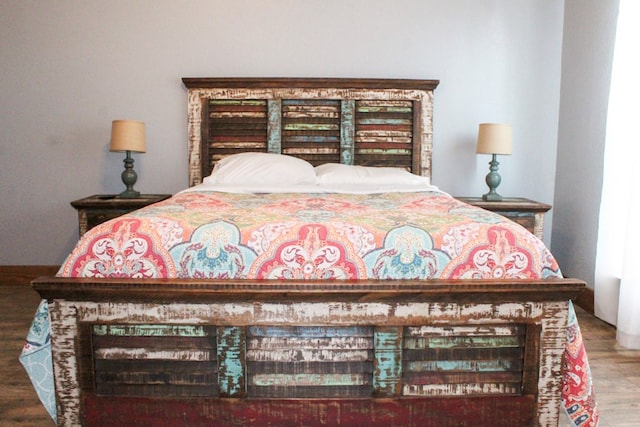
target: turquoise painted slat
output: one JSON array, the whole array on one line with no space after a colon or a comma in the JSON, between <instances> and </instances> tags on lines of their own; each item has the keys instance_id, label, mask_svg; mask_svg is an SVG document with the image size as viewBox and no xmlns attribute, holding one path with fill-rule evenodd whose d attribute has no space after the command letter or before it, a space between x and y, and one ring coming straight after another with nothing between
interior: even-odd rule
<instances>
[{"instance_id":1,"label":"turquoise painted slat","mask_svg":"<svg viewBox=\"0 0 640 427\"><path fill-rule=\"evenodd\" d=\"M374 364L373 385L374 393L379 396L392 396L399 395L401 388L402 366L402 327L376 327L374 331Z\"/></svg>"},{"instance_id":2,"label":"turquoise painted slat","mask_svg":"<svg viewBox=\"0 0 640 427\"><path fill-rule=\"evenodd\" d=\"M465 371L478 372L501 371L511 371L521 369L522 365L521 361L511 360L489 360L481 361L459 360L450 360L448 361L417 361L405 363L405 369L409 372L440 371L448 371L461 372Z\"/></svg>"},{"instance_id":3,"label":"turquoise painted slat","mask_svg":"<svg viewBox=\"0 0 640 427\"><path fill-rule=\"evenodd\" d=\"M268 116L267 139L267 152L274 153L280 154L282 151L281 143L282 139L282 101L278 99L268 100Z\"/></svg>"},{"instance_id":4,"label":"turquoise painted slat","mask_svg":"<svg viewBox=\"0 0 640 427\"><path fill-rule=\"evenodd\" d=\"M412 119L400 119L378 118L372 118L364 119L364 118L359 120L360 125L401 125L408 126L412 125Z\"/></svg>"},{"instance_id":5,"label":"turquoise painted slat","mask_svg":"<svg viewBox=\"0 0 640 427\"><path fill-rule=\"evenodd\" d=\"M522 338L517 336L512 336L490 337L440 337L418 338L405 338L405 347L410 349L431 348L453 348L457 347L466 348L487 348L510 347L518 347L522 346Z\"/></svg>"},{"instance_id":6,"label":"turquoise painted slat","mask_svg":"<svg viewBox=\"0 0 640 427\"><path fill-rule=\"evenodd\" d=\"M221 396L232 397L241 397L246 395L245 376L245 344L246 340L244 328L238 327L219 327L217 337L218 378L219 387Z\"/></svg>"},{"instance_id":7,"label":"turquoise painted slat","mask_svg":"<svg viewBox=\"0 0 640 427\"><path fill-rule=\"evenodd\" d=\"M204 337L210 335L205 327L199 326L156 325L93 325L93 334L99 336L105 336L109 335L114 336L170 336L193 337Z\"/></svg>"},{"instance_id":8,"label":"turquoise painted slat","mask_svg":"<svg viewBox=\"0 0 640 427\"><path fill-rule=\"evenodd\" d=\"M340 126L341 130L340 132L341 140L340 144L341 154L341 163L351 165L354 163L355 131L355 100L344 100L341 104L341 122Z\"/></svg>"}]
</instances>

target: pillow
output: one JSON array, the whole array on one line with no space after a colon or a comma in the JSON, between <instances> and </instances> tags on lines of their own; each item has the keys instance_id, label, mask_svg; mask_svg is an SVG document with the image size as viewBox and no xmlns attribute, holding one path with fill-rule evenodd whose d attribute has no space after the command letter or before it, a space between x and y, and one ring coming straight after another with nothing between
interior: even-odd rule
<instances>
[{"instance_id":1,"label":"pillow","mask_svg":"<svg viewBox=\"0 0 640 427\"><path fill-rule=\"evenodd\" d=\"M318 183L322 185L341 185L358 184L381 185L429 185L429 178L413 174L401 168L391 167L372 167L349 165L333 163L328 163L315 167L315 171L318 178Z\"/></svg>"},{"instance_id":2,"label":"pillow","mask_svg":"<svg viewBox=\"0 0 640 427\"><path fill-rule=\"evenodd\" d=\"M217 162L210 176L206 177L202 182L210 184L263 186L284 184L289 185L315 185L316 177L313 165L304 160L290 156L272 153L252 152L247 152L228 156Z\"/></svg>"}]
</instances>

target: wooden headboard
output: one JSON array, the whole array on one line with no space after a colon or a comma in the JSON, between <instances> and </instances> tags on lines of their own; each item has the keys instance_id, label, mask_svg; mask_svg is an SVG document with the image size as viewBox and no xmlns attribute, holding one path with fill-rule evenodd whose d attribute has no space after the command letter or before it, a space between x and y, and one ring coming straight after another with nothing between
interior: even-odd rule
<instances>
[{"instance_id":1,"label":"wooden headboard","mask_svg":"<svg viewBox=\"0 0 640 427\"><path fill-rule=\"evenodd\" d=\"M231 154L250 151L260 151L286 154L302 158L315 165L330 162L360 165L404 167L414 173L431 177L433 92L440 81L433 80L287 78L182 78L188 91L189 179L189 186L197 185L210 173L216 161Z\"/></svg>"}]
</instances>

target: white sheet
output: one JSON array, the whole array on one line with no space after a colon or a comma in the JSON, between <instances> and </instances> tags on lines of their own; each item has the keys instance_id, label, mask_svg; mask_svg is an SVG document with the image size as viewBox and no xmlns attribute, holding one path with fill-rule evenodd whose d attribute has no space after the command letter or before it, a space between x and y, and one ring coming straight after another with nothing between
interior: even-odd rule
<instances>
[{"instance_id":1,"label":"white sheet","mask_svg":"<svg viewBox=\"0 0 640 427\"><path fill-rule=\"evenodd\" d=\"M392 185L374 184L370 185L362 184L324 185L319 184L313 185L289 185L285 184L273 185L228 185L207 183L203 183L184 190L182 192L201 191L210 191L232 193L253 193L257 194L266 193L332 193L355 194L372 194L394 192L435 192L447 194L436 187L432 185L416 184L402 184Z\"/></svg>"}]
</instances>

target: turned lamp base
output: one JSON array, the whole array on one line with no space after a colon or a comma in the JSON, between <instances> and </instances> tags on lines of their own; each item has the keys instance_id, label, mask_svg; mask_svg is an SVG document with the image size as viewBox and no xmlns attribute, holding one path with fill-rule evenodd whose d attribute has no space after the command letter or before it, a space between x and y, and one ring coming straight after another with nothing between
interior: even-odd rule
<instances>
[{"instance_id":1,"label":"turned lamp base","mask_svg":"<svg viewBox=\"0 0 640 427\"><path fill-rule=\"evenodd\" d=\"M133 187L137 180L137 175L133 168L134 162L130 151L126 151L126 158L124 159L125 169L121 175L122 180L126 187L126 190L116 196L119 198L136 198L140 197L140 192L136 191Z\"/></svg>"},{"instance_id":2,"label":"turned lamp base","mask_svg":"<svg viewBox=\"0 0 640 427\"><path fill-rule=\"evenodd\" d=\"M483 200L486 201L495 202L502 201L502 196L496 192L496 188L498 187L501 182L501 178L498 172L498 168L499 164L496 154L492 154L492 159L490 163L490 172L486 175L485 181L488 186L490 191L482 196Z\"/></svg>"}]
</instances>

